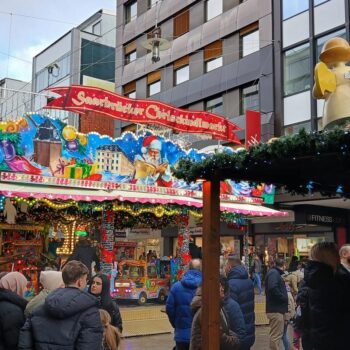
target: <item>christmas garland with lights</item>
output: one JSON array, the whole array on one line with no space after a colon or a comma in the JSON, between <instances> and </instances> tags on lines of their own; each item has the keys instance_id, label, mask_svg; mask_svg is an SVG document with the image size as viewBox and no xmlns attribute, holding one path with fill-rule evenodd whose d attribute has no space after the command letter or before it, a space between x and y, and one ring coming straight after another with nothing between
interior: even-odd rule
<instances>
[{"instance_id":1,"label":"christmas garland with lights","mask_svg":"<svg viewBox=\"0 0 350 350\"><path fill-rule=\"evenodd\" d=\"M307 194L314 191L318 191L326 195L334 195L338 194L345 197L350 197L350 132L339 128L328 131L308 133L303 129L297 134L274 139L267 143L262 143L236 153L217 153L201 161L195 163L185 158L180 160L177 168L173 170L175 176L188 182L198 181L198 179L217 180L233 179L237 181L243 180L253 182L273 183L279 186L283 186L285 190L293 194Z\"/></svg>"}]
</instances>

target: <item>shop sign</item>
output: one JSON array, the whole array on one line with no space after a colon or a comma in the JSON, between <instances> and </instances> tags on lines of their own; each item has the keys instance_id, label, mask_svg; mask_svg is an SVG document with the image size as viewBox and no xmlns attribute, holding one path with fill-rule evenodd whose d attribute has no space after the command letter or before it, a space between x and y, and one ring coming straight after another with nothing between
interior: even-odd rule
<instances>
[{"instance_id":1,"label":"shop sign","mask_svg":"<svg viewBox=\"0 0 350 350\"><path fill-rule=\"evenodd\" d=\"M132 99L98 88L76 85L68 87L57 87L47 89L61 96L51 102L44 108L53 109L60 109L83 114L89 111L93 111L107 117L139 124L158 124L181 132L207 134L214 138L240 144L239 138L233 132L240 130L235 124L223 117L206 111L191 111L182 109L157 101Z\"/></svg>"},{"instance_id":2,"label":"shop sign","mask_svg":"<svg viewBox=\"0 0 350 350\"><path fill-rule=\"evenodd\" d=\"M121 246L126 247L135 247L137 246L137 242L130 242L120 241L116 241L115 244L116 246L123 247Z\"/></svg>"},{"instance_id":3,"label":"shop sign","mask_svg":"<svg viewBox=\"0 0 350 350\"><path fill-rule=\"evenodd\" d=\"M189 229L191 237L192 236L201 236L203 233L203 228L201 227L193 227Z\"/></svg>"},{"instance_id":4,"label":"shop sign","mask_svg":"<svg viewBox=\"0 0 350 350\"><path fill-rule=\"evenodd\" d=\"M345 219L341 217L338 217L327 215L307 214L306 219L306 223L310 224L327 225L325 226L336 225L340 225L345 224Z\"/></svg>"},{"instance_id":5,"label":"shop sign","mask_svg":"<svg viewBox=\"0 0 350 350\"><path fill-rule=\"evenodd\" d=\"M156 238L160 238L161 236L161 230L154 230L147 228L143 228L139 229L127 229L126 232L126 237L129 239L141 239Z\"/></svg>"},{"instance_id":6,"label":"shop sign","mask_svg":"<svg viewBox=\"0 0 350 350\"><path fill-rule=\"evenodd\" d=\"M126 238L126 231L122 231L114 230L114 237L117 238Z\"/></svg>"}]
</instances>

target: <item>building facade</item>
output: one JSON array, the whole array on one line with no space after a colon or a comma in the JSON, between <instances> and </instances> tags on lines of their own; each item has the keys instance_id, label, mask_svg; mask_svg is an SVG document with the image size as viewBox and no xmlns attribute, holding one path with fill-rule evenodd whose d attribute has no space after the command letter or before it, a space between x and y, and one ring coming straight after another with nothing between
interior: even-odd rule
<instances>
[{"instance_id":1,"label":"building facade","mask_svg":"<svg viewBox=\"0 0 350 350\"><path fill-rule=\"evenodd\" d=\"M115 13L105 10L100 10L77 27L71 30L34 57L33 62L33 69L32 90L37 93L43 92L47 87L67 86L76 84L96 86L111 90L114 90L115 53L116 19ZM52 110L49 114L67 122L83 132L95 131L113 136L113 122L104 121L103 124L94 114L88 121L88 118L81 118L75 114L56 110ZM39 96L33 100L32 110L37 111L43 108L51 98Z\"/></svg>"},{"instance_id":2,"label":"building facade","mask_svg":"<svg viewBox=\"0 0 350 350\"><path fill-rule=\"evenodd\" d=\"M151 98L191 110L207 110L225 116L245 130L245 110L250 109L260 110L262 114L262 133L265 140L274 135L274 120L273 71L272 4L270 0L255 0L241 1L237 0L179 1L166 0L158 1L129 1L117 0L116 78L116 91L132 98ZM143 45L151 35L151 31L155 28L156 24L161 28L161 37L169 40L170 48L160 53L160 60L156 63L152 63L151 54ZM116 135L131 128L125 122L116 122ZM209 140L192 145L200 148L210 144ZM244 140L244 131L239 136Z\"/></svg>"},{"instance_id":3,"label":"building facade","mask_svg":"<svg viewBox=\"0 0 350 350\"><path fill-rule=\"evenodd\" d=\"M31 92L31 84L27 82L9 78L4 78L0 80L0 112L1 120L16 120L23 116L26 112L30 112L31 104L31 100L33 96L30 92Z\"/></svg>"}]
</instances>

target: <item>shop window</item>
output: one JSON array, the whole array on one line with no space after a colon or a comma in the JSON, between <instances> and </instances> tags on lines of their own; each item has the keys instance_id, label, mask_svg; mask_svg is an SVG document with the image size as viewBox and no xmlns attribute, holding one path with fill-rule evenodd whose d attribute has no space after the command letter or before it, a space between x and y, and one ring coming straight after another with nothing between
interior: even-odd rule
<instances>
[{"instance_id":1,"label":"shop window","mask_svg":"<svg viewBox=\"0 0 350 350\"><path fill-rule=\"evenodd\" d=\"M161 90L161 72L159 71L155 71L147 75L147 95L148 97L156 94L160 92Z\"/></svg>"},{"instance_id":2,"label":"shop window","mask_svg":"<svg viewBox=\"0 0 350 350\"><path fill-rule=\"evenodd\" d=\"M186 10L177 15L174 19L174 23L173 34L174 38L180 37L182 35L188 32L189 30L189 11L187 8Z\"/></svg>"},{"instance_id":3,"label":"shop window","mask_svg":"<svg viewBox=\"0 0 350 350\"><path fill-rule=\"evenodd\" d=\"M309 0L283 0L283 5L282 3L283 9L283 20L285 20L289 18L297 15L309 9Z\"/></svg>"},{"instance_id":4,"label":"shop window","mask_svg":"<svg viewBox=\"0 0 350 350\"><path fill-rule=\"evenodd\" d=\"M214 98L206 100L205 103L205 110L209 112L222 115L223 113L223 97L221 96L219 96Z\"/></svg>"},{"instance_id":5,"label":"shop window","mask_svg":"<svg viewBox=\"0 0 350 350\"><path fill-rule=\"evenodd\" d=\"M310 72L310 51L309 44L305 44L289 50L284 53L284 95L286 96L310 89L310 81L311 77Z\"/></svg>"},{"instance_id":6,"label":"shop window","mask_svg":"<svg viewBox=\"0 0 350 350\"><path fill-rule=\"evenodd\" d=\"M252 85L241 88L241 109L240 114L245 114L246 110L259 110L259 87L258 83Z\"/></svg>"},{"instance_id":7,"label":"shop window","mask_svg":"<svg viewBox=\"0 0 350 350\"><path fill-rule=\"evenodd\" d=\"M177 85L181 83L189 80L189 56L186 56L174 62L173 67L174 71L175 85Z\"/></svg>"},{"instance_id":8,"label":"shop window","mask_svg":"<svg viewBox=\"0 0 350 350\"><path fill-rule=\"evenodd\" d=\"M101 21L100 21L96 23L95 23L92 28L92 33L96 35L101 35Z\"/></svg>"},{"instance_id":9,"label":"shop window","mask_svg":"<svg viewBox=\"0 0 350 350\"><path fill-rule=\"evenodd\" d=\"M298 133L301 129L305 129L308 132L312 131L311 130L311 122L309 121L298 124L290 125L289 125L284 128L284 134L286 135L290 135Z\"/></svg>"},{"instance_id":10,"label":"shop window","mask_svg":"<svg viewBox=\"0 0 350 350\"><path fill-rule=\"evenodd\" d=\"M260 45L259 40L259 32L258 23L256 22L240 30L240 52L241 58L246 56L259 50Z\"/></svg>"},{"instance_id":11,"label":"shop window","mask_svg":"<svg viewBox=\"0 0 350 350\"><path fill-rule=\"evenodd\" d=\"M132 98L136 98L136 81L133 81L128 83L123 86L123 92L124 96L126 96Z\"/></svg>"},{"instance_id":12,"label":"shop window","mask_svg":"<svg viewBox=\"0 0 350 350\"><path fill-rule=\"evenodd\" d=\"M204 49L204 50L205 71L208 72L221 66L222 66L223 62L222 53L223 55L222 48L222 42L223 41L219 40L207 45Z\"/></svg>"},{"instance_id":13,"label":"shop window","mask_svg":"<svg viewBox=\"0 0 350 350\"><path fill-rule=\"evenodd\" d=\"M125 23L128 23L135 19L136 19L137 15L137 1L131 1L124 5L125 7Z\"/></svg>"},{"instance_id":14,"label":"shop window","mask_svg":"<svg viewBox=\"0 0 350 350\"><path fill-rule=\"evenodd\" d=\"M207 0L206 3L206 21L208 21L217 16L223 13L223 0Z\"/></svg>"},{"instance_id":15,"label":"shop window","mask_svg":"<svg viewBox=\"0 0 350 350\"><path fill-rule=\"evenodd\" d=\"M345 39L346 39L346 32L345 28L343 29L342 29L324 36L318 39L317 38L316 53L316 58L319 59L319 56L322 50L322 48L325 42L330 39L336 37L341 37Z\"/></svg>"}]
</instances>

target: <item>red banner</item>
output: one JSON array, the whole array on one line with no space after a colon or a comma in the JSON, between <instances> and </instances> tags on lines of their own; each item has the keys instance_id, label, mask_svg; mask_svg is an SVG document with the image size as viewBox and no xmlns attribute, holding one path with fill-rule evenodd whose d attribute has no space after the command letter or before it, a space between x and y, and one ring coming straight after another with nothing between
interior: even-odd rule
<instances>
[{"instance_id":1,"label":"red banner","mask_svg":"<svg viewBox=\"0 0 350 350\"><path fill-rule=\"evenodd\" d=\"M246 146L247 150L250 146L260 143L261 139L261 121L260 112L249 110L247 110L246 113Z\"/></svg>"},{"instance_id":2,"label":"red banner","mask_svg":"<svg viewBox=\"0 0 350 350\"><path fill-rule=\"evenodd\" d=\"M75 85L68 87L63 87L49 88L48 90L62 96L50 102L45 108L52 109L61 109L83 114L89 111L94 111L98 113L115 119L127 121L134 123L158 124L181 132L194 133L209 134L215 139L223 140L239 144L240 142L234 131L240 130L236 125L222 116L203 111L193 111L181 109L172 106L158 101L136 99L132 99L98 88Z\"/></svg>"}]
</instances>

